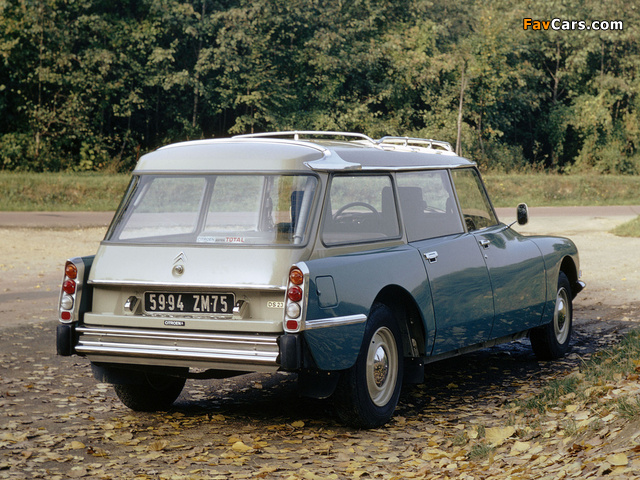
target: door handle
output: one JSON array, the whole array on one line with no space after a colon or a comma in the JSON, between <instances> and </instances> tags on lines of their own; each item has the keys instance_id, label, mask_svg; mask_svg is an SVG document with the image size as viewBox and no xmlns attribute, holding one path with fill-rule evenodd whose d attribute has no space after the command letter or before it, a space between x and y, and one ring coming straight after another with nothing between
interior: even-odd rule
<instances>
[{"instance_id":1,"label":"door handle","mask_svg":"<svg viewBox=\"0 0 640 480\"><path fill-rule=\"evenodd\" d=\"M484 239L483 239L479 241L479 244L485 249L487 249L491 243L490 240Z\"/></svg>"},{"instance_id":2,"label":"door handle","mask_svg":"<svg viewBox=\"0 0 640 480\"><path fill-rule=\"evenodd\" d=\"M424 257L428 262L429 263L436 263L438 258L438 253L437 251L433 251L433 252L424 253L423 255Z\"/></svg>"}]
</instances>

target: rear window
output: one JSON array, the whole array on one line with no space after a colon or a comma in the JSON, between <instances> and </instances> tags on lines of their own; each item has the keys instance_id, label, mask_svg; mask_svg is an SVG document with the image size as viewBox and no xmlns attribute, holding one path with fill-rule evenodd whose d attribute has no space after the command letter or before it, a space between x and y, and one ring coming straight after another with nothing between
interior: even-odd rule
<instances>
[{"instance_id":1,"label":"rear window","mask_svg":"<svg viewBox=\"0 0 640 480\"><path fill-rule=\"evenodd\" d=\"M391 177L387 175L342 175L333 177L325 210L322 239L326 245L334 245L385 240L399 237L400 234L395 199L392 187Z\"/></svg>"},{"instance_id":2,"label":"rear window","mask_svg":"<svg viewBox=\"0 0 640 480\"><path fill-rule=\"evenodd\" d=\"M139 243L181 243L255 245L300 244L305 243L307 224L317 185L316 177L309 175L228 175L144 175L135 180L120 208L107 235L107 241L117 241Z\"/></svg>"}]
</instances>

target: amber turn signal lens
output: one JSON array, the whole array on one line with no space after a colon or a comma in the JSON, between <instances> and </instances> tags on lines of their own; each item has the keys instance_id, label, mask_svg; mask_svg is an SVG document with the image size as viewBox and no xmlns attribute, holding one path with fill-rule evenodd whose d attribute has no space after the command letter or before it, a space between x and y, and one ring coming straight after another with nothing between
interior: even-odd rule
<instances>
[{"instance_id":1,"label":"amber turn signal lens","mask_svg":"<svg viewBox=\"0 0 640 480\"><path fill-rule=\"evenodd\" d=\"M304 280L304 276L301 270L297 268L293 268L290 272L289 278L290 282L294 284L295 285L300 285L302 284Z\"/></svg>"},{"instance_id":2,"label":"amber turn signal lens","mask_svg":"<svg viewBox=\"0 0 640 480\"><path fill-rule=\"evenodd\" d=\"M65 267L65 275L72 280L77 278L77 267L72 263L67 263Z\"/></svg>"}]
</instances>

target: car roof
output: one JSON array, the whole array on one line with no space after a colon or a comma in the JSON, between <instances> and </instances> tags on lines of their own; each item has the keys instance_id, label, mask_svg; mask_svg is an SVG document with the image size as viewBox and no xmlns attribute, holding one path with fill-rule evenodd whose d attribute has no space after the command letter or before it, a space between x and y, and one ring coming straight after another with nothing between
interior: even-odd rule
<instances>
[{"instance_id":1,"label":"car roof","mask_svg":"<svg viewBox=\"0 0 640 480\"><path fill-rule=\"evenodd\" d=\"M456 155L448 143L436 140L405 137L384 137L376 141L362 134L345 132L289 131L243 135L226 138L190 141L168 145L141 157L134 173L172 172L241 171L334 171L385 170L390 171L464 167L476 164Z\"/></svg>"}]
</instances>

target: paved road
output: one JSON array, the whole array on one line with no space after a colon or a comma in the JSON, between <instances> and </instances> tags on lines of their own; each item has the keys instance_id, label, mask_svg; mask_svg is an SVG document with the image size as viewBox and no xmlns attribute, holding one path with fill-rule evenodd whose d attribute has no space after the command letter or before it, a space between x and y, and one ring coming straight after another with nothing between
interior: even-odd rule
<instances>
[{"instance_id":1,"label":"paved road","mask_svg":"<svg viewBox=\"0 0 640 480\"><path fill-rule=\"evenodd\" d=\"M25 228L39 227L44 228L104 227L110 224L114 212L0 212L0 227ZM539 217L564 217L587 216L591 217L610 216L629 216L640 215L640 205L636 206L600 206L578 207L538 207L530 208L530 214L532 218ZM497 208L498 217L507 223L511 217L515 220L515 208Z\"/></svg>"},{"instance_id":2,"label":"paved road","mask_svg":"<svg viewBox=\"0 0 640 480\"><path fill-rule=\"evenodd\" d=\"M0 227L25 228L41 227L44 228L70 228L93 227L101 227L109 225L113 216L114 212L0 212Z\"/></svg>"}]
</instances>

